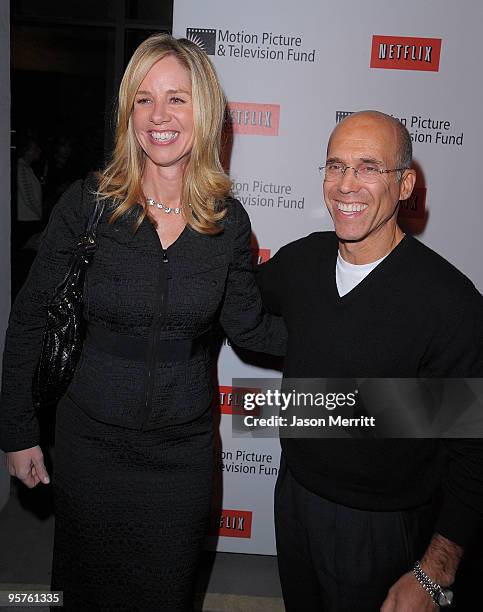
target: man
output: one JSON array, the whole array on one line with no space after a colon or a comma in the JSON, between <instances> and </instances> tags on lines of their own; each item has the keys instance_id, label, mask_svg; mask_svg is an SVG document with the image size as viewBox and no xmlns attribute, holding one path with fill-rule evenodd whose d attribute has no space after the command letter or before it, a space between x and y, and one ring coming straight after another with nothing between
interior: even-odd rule
<instances>
[{"instance_id":1,"label":"man","mask_svg":"<svg viewBox=\"0 0 483 612\"><path fill-rule=\"evenodd\" d=\"M330 137L324 171L324 196L336 232L319 232L285 246L259 271L259 281L267 308L283 316L290 335L284 371L285 378L482 377L482 297L469 280L436 253L403 232L397 223L398 204L410 196L417 178L411 166L412 149L409 133L399 121L373 110L350 115L337 126ZM414 612L434 610L433 596L444 604L452 595L444 589L453 583L458 563L481 517L483 497L483 451L479 440L381 439L307 439L281 438L282 459L275 500L277 545L283 593L287 611L382 612ZM412 567L419 560L418 579Z\"/></svg>"}]
</instances>

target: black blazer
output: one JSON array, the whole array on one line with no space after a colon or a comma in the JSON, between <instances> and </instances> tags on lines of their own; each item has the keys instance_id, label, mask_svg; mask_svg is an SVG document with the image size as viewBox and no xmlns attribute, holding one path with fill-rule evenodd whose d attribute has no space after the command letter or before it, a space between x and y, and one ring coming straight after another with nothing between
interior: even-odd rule
<instances>
[{"instance_id":1,"label":"black blazer","mask_svg":"<svg viewBox=\"0 0 483 612\"><path fill-rule=\"evenodd\" d=\"M154 227L146 217L136 233L132 229L138 209L112 224L108 224L110 212L108 205L98 226L98 249L88 273L84 310L85 317L90 324L130 337L142 338L151 345L159 341L197 338L219 320L230 340L239 346L280 355L284 353L286 334L282 319L262 313L262 306L251 263L250 242L251 227L248 215L238 200L228 198L222 233L215 236L202 235L186 227L176 242L164 252ZM18 296L12 309L5 344L0 412L0 446L6 451L19 450L39 444L38 426L32 406L31 385L34 369L38 359L48 300L65 273L70 255L94 204L95 181L75 181L55 207L28 279ZM87 338L75 374L67 393L79 407L98 420L135 429L150 429L170 424L188 422L205 412L212 397L210 351L203 347L186 361L157 361L149 365L147 359L135 360L100 350Z\"/></svg>"}]
</instances>

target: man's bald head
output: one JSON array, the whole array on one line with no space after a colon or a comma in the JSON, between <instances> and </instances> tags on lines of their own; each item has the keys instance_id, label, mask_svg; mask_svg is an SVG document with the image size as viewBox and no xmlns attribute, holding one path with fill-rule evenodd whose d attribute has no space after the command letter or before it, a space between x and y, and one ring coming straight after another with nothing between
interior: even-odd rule
<instances>
[{"instance_id":1,"label":"man's bald head","mask_svg":"<svg viewBox=\"0 0 483 612\"><path fill-rule=\"evenodd\" d=\"M325 175L323 186L325 203L333 220L342 256L346 255L351 263L360 264L374 261L388 253L404 234L397 224L397 214L400 201L409 198L415 185L416 173L410 166L411 156L411 142L406 130L400 122L390 116L374 111L365 111L350 115L338 124L331 136L327 153L327 168L336 171ZM370 173L359 173L363 168Z\"/></svg>"},{"instance_id":2,"label":"man's bald head","mask_svg":"<svg viewBox=\"0 0 483 612\"><path fill-rule=\"evenodd\" d=\"M351 123L360 125L361 122L372 123L378 126L386 125L388 129L393 130L395 147L394 154L394 160L397 168L410 168L412 163L412 144L410 135L406 127L398 120L391 116L381 112L373 110L364 110L352 114L344 118L334 129L330 137L327 149L329 150L332 138L341 127L350 128Z\"/></svg>"}]
</instances>

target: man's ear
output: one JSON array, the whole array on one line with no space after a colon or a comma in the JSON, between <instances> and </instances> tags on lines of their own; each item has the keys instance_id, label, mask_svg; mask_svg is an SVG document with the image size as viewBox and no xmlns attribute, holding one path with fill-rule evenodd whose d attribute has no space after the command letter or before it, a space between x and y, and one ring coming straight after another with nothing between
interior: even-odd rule
<instances>
[{"instance_id":1,"label":"man's ear","mask_svg":"<svg viewBox=\"0 0 483 612\"><path fill-rule=\"evenodd\" d=\"M404 170L403 176L400 180L400 193L399 200L407 200L410 196L414 188L416 180L416 172L413 168Z\"/></svg>"}]
</instances>

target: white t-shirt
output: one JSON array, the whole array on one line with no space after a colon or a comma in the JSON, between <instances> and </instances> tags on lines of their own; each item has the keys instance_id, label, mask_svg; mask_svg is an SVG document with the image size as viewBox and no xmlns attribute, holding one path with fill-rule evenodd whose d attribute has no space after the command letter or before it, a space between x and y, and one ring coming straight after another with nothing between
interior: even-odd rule
<instances>
[{"instance_id":1,"label":"white t-shirt","mask_svg":"<svg viewBox=\"0 0 483 612\"><path fill-rule=\"evenodd\" d=\"M336 266L336 282L339 295L341 297L347 294L367 276L378 264L384 260L387 255L373 262L366 264L352 264L345 261L338 251Z\"/></svg>"}]
</instances>

